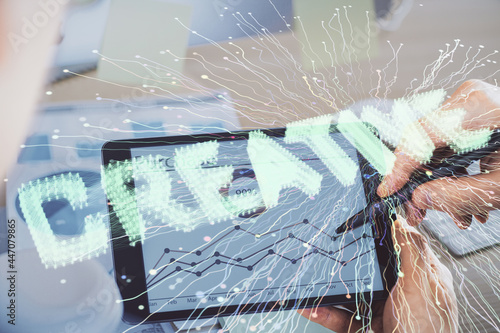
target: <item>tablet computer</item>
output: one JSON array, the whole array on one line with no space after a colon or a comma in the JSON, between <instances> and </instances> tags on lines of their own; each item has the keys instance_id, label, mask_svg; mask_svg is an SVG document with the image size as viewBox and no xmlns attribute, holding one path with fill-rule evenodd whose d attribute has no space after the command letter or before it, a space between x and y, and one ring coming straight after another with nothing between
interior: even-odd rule
<instances>
[{"instance_id":1,"label":"tablet computer","mask_svg":"<svg viewBox=\"0 0 500 333\"><path fill-rule=\"evenodd\" d=\"M128 322L183 320L313 306L385 299L396 280L394 255L390 229L390 218L384 221L372 221L360 228L337 235L334 230L348 218L363 209L375 194L378 175L356 148L332 125L323 145L312 145L305 140L287 140L284 129L276 129L111 141L103 146L103 180L108 200L115 273L124 303L124 320ZM326 144L337 145L345 154L331 157L324 154ZM351 164L350 181L338 173Z\"/></svg>"}]
</instances>

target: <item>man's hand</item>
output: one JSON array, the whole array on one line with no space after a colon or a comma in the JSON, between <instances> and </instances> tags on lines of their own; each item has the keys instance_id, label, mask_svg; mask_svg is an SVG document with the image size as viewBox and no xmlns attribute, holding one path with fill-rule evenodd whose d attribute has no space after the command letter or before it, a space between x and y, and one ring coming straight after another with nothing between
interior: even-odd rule
<instances>
[{"instance_id":1,"label":"man's hand","mask_svg":"<svg viewBox=\"0 0 500 333\"><path fill-rule=\"evenodd\" d=\"M376 333L381 332L441 332L456 332L458 323L456 298L453 289L452 275L448 269L437 259L424 238L416 229L407 225L403 226L404 220L395 222L393 228L393 237L396 251L399 253L401 274L396 284L391 291L388 300L373 304L369 309L365 306L352 307L350 312L332 307L319 307L311 309L300 310L299 313L310 320L338 333L357 332L364 332L369 329ZM369 318L363 327L362 321L355 318L361 313Z\"/></svg>"},{"instance_id":2,"label":"man's hand","mask_svg":"<svg viewBox=\"0 0 500 333\"><path fill-rule=\"evenodd\" d=\"M481 174L468 177L451 177L428 182L418 187L413 194L412 201L405 205L408 223L415 226L424 218L426 209L433 209L447 212L461 229L465 229L472 223L472 214L482 223L486 222L490 210L500 209L500 152L490 155L480 161ZM468 111L462 125L464 129L475 130L483 128L495 129L500 127L500 88L478 80L471 80L462 84L455 92L442 106L441 110L448 110L462 108ZM376 192L383 198L399 190L408 180L414 170L422 168L421 164L402 152L398 147L395 152L396 160L392 173L386 176ZM424 122L422 122L435 146L435 158L442 154L450 154L450 149L432 131L427 129Z\"/></svg>"}]
</instances>

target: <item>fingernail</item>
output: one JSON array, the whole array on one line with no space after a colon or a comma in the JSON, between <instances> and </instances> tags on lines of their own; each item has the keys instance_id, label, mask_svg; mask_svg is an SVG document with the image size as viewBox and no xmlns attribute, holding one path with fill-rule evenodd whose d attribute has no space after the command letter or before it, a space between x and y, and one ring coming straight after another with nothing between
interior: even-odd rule
<instances>
[{"instance_id":1,"label":"fingernail","mask_svg":"<svg viewBox=\"0 0 500 333\"><path fill-rule=\"evenodd\" d=\"M486 223L489 217L489 213L487 211L486 213L475 215L474 216L478 221L479 222L483 224Z\"/></svg>"}]
</instances>

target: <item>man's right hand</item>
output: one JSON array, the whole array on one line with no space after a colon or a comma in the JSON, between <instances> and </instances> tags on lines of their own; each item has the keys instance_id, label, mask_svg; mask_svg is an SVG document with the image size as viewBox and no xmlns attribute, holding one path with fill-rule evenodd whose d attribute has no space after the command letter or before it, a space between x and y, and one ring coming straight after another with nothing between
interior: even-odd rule
<instances>
[{"instance_id":1,"label":"man's right hand","mask_svg":"<svg viewBox=\"0 0 500 333\"><path fill-rule=\"evenodd\" d=\"M489 210L500 209L500 151L485 157L480 161L481 173L473 176L459 177L450 177L431 181L419 186L413 193L412 200L405 205L409 225L416 225L421 222L425 215L426 209L434 209L448 213L460 228L465 229L471 224L473 215L483 224L488 218ZM446 102L441 106L441 110L464 108L467 112L462 125L464 129L473 130L484 128L495 129L500 127L500 88L478 80L471 80L462 84ZM377 191L381 197L391 195L402 187L416 169L422 168L421 164L406 154L398 147L395 152L396 160L392 172L384 178ZM421 122L436 148L435 153L450 150L446 143L425 126L425 122Z\"/></svg>"}]
</instances>

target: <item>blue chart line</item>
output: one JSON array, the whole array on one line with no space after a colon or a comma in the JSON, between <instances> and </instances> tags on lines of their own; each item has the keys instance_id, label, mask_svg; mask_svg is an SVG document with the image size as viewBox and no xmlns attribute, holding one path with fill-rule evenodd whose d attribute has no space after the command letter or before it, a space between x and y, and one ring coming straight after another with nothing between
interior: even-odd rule
<instances>
[{"instance_id":1,"label":"blue chart line","mask_svg":"<svg viewBox=\"0 0 500 333\"><path fill-rule=\"evenodd\" d=\"M156 270L161 267L154 275L150 273L146 277L148 289L156 285L166 279L173 274L179 272L183 272L200 277L214 266L226 265L240 268L245 270L252 271L261 261L270 256L277 256L293 264L313 255L320 255L338 263L344 266L355 258L345 261L338 260L332 256L342 251L347 247L358 242L361 238L374 238L365 233L334 251L324 249L309 243L290 232L284 237L244 257L234 257L228 256L218 251L211 252L209 256L198 261L186 262L173 257L170 258L168 263L163 263L168 254L182 254L183 256L193 254L200 257L212 247L234 234L239 233L247 234L260 239L271 234L301 225L307 225L316 230L324 237L330 238L334 242L341 236L336 236L330 235L312 224L306 218L303 221L261 234L255 234L237 225L227 232L211 242L203 248L195 251L174 250L170 248L166 248L155 264L152 270ZM290 258L272 248L287 240L299 242L311 246L311 250L299 257L294 258ZM375 249L370 249L356 256L359 258ZM245 265L248 260L257 257L252 263ZM207 266L202 269L199 265L209 262Z\"/></svg>"}]
</instances>

